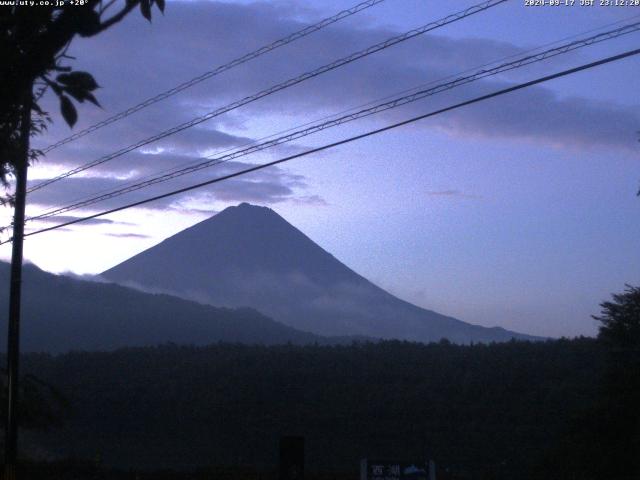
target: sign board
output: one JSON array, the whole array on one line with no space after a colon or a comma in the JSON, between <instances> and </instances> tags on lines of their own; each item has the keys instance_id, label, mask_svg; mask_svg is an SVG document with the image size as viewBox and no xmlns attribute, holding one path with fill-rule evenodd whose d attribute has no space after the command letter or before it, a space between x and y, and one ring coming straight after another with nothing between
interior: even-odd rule
<instances>
[{"instance_id":1,"label":"sign board","mask_svg":"<svg viewBox=\"0 0 640 480\"><path fill-rule=\"evenodd\" d=\"M418 462L414 463L408 462L370 459L364 459L361 461L360 476L360 480L436 480L429 478L430 469L427 462Z\"/></svg>"}]
</instances>

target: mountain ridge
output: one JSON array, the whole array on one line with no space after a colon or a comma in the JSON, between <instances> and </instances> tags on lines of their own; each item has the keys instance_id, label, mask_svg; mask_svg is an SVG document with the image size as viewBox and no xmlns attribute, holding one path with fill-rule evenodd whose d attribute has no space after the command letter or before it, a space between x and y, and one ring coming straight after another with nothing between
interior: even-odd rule
<instances>
[{"instance_id":1,"label":"mountain ridge","mask_svg":"<svg viewBox=\"0 0 640 480\"><path fill-rule=\"evenodd\" d=\"M537 337L511 332L500 327L484 327L472 324L413 305L390 294L348 267L271 209L243 203L227 209L162 241L158 244L103 272L101 276L111 281L150 288L159 288L181 297L229 307L250 306L289 326L323 336L350 335L428 342L446 338L457 343L506 341L512 338L533 340Z\"/></svg>"},{"instance_id":2,"label":"mountain ridge","mask_svg":"<svg viewBox=\"0 0 640 480\"><path fill-rule=\"evenodd\" d=\"M219 342L272 345L279 344L341 344L364 339L348 338L327 338L298 330L275 321L251 308L233 309L215 307L160 293L151 294L112 283L80 280L67 276L48 273L31 264L25 264L24 268L21 332L22 351L57 353L73 350L112 350L125 347L154 346L167 343L201 346ZM0 261L0 284L9 285L9 264ZM6 327L0 330L0 351L6 347ZM0 310L7 312L7 298L3 295L0 299Z\"/></svg>"}]
</instances>

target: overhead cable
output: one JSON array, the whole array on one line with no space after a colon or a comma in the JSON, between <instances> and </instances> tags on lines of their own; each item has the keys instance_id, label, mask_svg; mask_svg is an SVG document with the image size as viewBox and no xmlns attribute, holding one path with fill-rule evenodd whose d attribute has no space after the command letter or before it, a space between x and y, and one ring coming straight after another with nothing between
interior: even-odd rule
<instances>
[{"instance_id":1,"label":"overhead cable","mask_svg":"<svg viewBox=\"0 0 640 480\"><path fill-rule=\"evenodd\" d=\"M589 69L640 54L640 49L635 49L620 54L607 57L603 59L522 83L443 108L358 135L354 136L273 161L258 165L206 181L175 190L143 200L135 202L91 215L79 218L53 226L27 233L25 237L36 235L93 219L109 214L114 213L186 192L241 176L315 153L330 149L375 135L434 116L532 86L580 72ZM0 243L0 245L12 241L10 239Z\"/></svg>"},{"instance_id":2,"label":"overhead cable","mask_svg":"<svg viewBox=\"0 0 640 480\"><path fill-rule=\"evenodd\" d=\"M112 160L139 148L199 124L230 111L335 69L425 33L484 11L509 0L487 0L456 13L452 14L423 26L393 37L320 67L270 87L257 93L222 107L133 144L107 155L70 170L55 177L41 182L29 188L26 192L30 193L58 181Z\"/></svg>"},{"instance_id":3,"label":"overhead cable","mask_svg":"<svg viewBox=\"0 0 640 480\"><path fill-rule=\"evenodd\" d=\"M101 194L50 210L41 214L29 217L27 221L40 220L107 200L188 174L289 142L315 133L423 99L487 77L519 68L551 58L591 45L613 39L640 30L640 21L613 30L575 41L541 52L523 57L491 68L481 69L470 75L460 77L448 82L392 99L365 109L307 127L264 142L255 144L221 155L202 157L203 161L184 167L171 170L166 173Z\"/></svg>"},{"instance_id":4,"label":"overhead cable","mask_svg":"<svg viewBox=\"0 0 640 480\"><path fill-rule=\"evenodd\" d=\"M85 136L97 130L127 117L147 107L172 96L195 85L272 51L313 33L339 21L385 1L386 0L367 0L347 9L343 10L332 16L324 19L317 23L313 24L251 52L215 68L145 100L114 115L46 147L40 151L47 153L61 146Z\"/></svg>"}]
</instances>

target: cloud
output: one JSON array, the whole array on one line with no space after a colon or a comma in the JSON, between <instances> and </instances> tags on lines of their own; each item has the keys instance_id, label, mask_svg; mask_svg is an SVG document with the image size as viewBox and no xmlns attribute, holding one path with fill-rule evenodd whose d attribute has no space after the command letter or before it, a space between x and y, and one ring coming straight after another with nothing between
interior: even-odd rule
<instances>
[{"instance_id":1,"label":"cloud","mask_svg":"<svg viewBox=\"0 0 640 480\"><path fill-rule=\"evenodd\" d=\"M66 270L59 273L59 275L72 278L83 281L99 283L113 283L113 282L105 278L100 275L86 274L80 274L73 272L69 270Z\"/></svg>"},{"instance_id":2,"label":"cloud","mask_svg":"<svg viewBox=\"0 0 640 480\"><path fill-rule=\"evenodd\" d=\"M325 199L317 195L298 195L292 199L292 202L298 204L302 205L323 206L327 206L330 204L325 201Z\"/></svg>"},{"instance_id":3,"label":"cloud","mask_svg":"<svg viewBox=\"0 0 640 480\"><path fill-rule=\"evenodd\" d=\"M208 206L217 201L236 203L244 201L262 204L273 204L297 198L297 192L302 191L307 187L306 180L303 176L291 173L275 166L194 190L179 197L173 196L145 204L143 208L156 209L170 208L179 209L185 208L211 211ZM70 177L30 193L29 202L31 206L44 208L51 205L68 205L85 198L93 197L95 192L104 192L128 186L131 181L110 177ZM158 184L97 203L87 208L94 210L105 210L140 201L175 190L188 187L204 180L201 173L182 176L165 183ZM249 163L233 161L218 165L206 173L206 178L213 179L255 166ZM322 200L318 196L305 196L311 201L318 203Z\"/></svg>"},{"instance_id":4,"label":"cloud","mask_svg":"<svg viewBox=\"0 0 640 480\"><path fill-rule=\"evenodd\" d=\"M499 98L458 110L435 121L438 126L459 136L475 136L513 138L565 148L585 150L591 147L610 147L630 150L635 148L635 130L640 123L640 115L636 109L576 97L560 99L557 95L543 87L534 87L527 90L505 95ZM491 89L496 90L510 86L505 83L491 82ZM476 95L483 92L478 88L474 88Z\"/></svg>"},{"instance_id":5,"label":"cloud","mask_svg":"<svg viewBox=\"0 0 640 480\"><path fill-rule=\"evenodd\" d=\"M143 234L135 233L106 233L105 235L118 238L134 238L143 239L152 238L151 236Z\"/></svg>"},{"instance_id":6,"label":"cloud","mask_svg":"<svg viewBox=\"0 0 640 480\"><path fill-rule=\"evenodd\" d=\"M220 151L234 147L240 147L255 141L248 137L233 135L214 129L207 129L194 127L183 132L179 135L168 137L160 141L151 143L93 168L92 171L105 172L112 172L125 174L133 170L142 173L154 172L166 168L185 165L194 161L211 152ZM54 150L46 156L46 162L67 168L79 165L107 156L132 145L148 137L152 129L139 129L140 134L134 134L123 124L118 124L111 138L102 138L87 145L88 140L83 139L73 143L63 150ZM118 138L118 143L114 142L114 138Z\"/></svg>"},{"instance_id":7,"label":"cloud","mask_svg":"<svg viewBox=\"0 0 640 480\"><path fill-rule=\"evenodd\" d=\"M102 177L69 178L64 189L53 185L33 194L33 201L43 206L64 202L123 184L122 177L134 178L193 162L203 154L243 145L259 137L352 106L446 77L482 64L527 50L525 46L483 38L451 38L439 33L419 37L253 103L145 147L91 170ZM309 10L264 2L241 4L212 1L172 2L170 11L150 26L138 15L129 16L121 25L97 37L74 42L71 53L77 57L76 68L91 71L103 87L98 94L106 111L81 105L78 130L180 83L303 27ZM207 81L50 153L44 162L66 168L90 161L147 137L392 36L401 32L363 22L342 22ZM544 85L450 112L420 123L417 128L435 128L457 137L504 138L557 147L587 150L594 147L622 149L637 149L635 130L640 123L640 110L611 103L602 103L580 97L562 98ZM231 201L279 202L305 196L312 198L305 179L287 174L284 169L274 169L272 174L258 174L220 184L189 196ZM388 121L399 120L508 86L522 77L522 73L509 73L466 86L382 115ZM576 52L527 69L527 76L565 66L581 56ZM132 201L195 182L196 177L185 177L161 188L154 188L126 197ZM51 127L48 137L35 139L36 148L69 134L68 128L59 119ZM43 101L44 108L57 113L57 100L50 95ZM298 144L277 149L279 154L301 150ZM170 199L150 208L168 208L176 199ZM208 178L209 173L201 173L196 179Z\"/></svg>"},{"instance_id":8,"label":"cloud","mask_svg":"<svg viewBox=\"0 0 640 480\"><path fill-rule=\"evenodd\" d=\"M54 217L49 217L37 220L38 222L47 223L53 223L57 224L70 222L82 218L78 216L71 216L61 215ZM95 219L91 219L81 222L85 225L114 224L129 224L126 222L117 222L112 220L100 218L96 218Z\"/></svg>"},{"instance_id":9,"label":"cloud","mask_svg":"<svg viewBox=\"0 0 640 480\"><path fill-rule=\"evenodd\" d=\"M442 190L440 191L428 191L427 194L428 196L437 197L448 197L457 198L476 199L481 197L476 195L466 194L460 191L456 190Z\"/></svg>"}]
</instances>

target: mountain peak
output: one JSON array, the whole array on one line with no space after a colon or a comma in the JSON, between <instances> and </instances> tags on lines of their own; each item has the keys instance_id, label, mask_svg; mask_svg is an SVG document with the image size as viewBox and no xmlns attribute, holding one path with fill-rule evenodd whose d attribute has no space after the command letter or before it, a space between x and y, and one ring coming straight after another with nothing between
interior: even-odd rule
<instances>
[{"instance_id":1,"label":"mountain peak","mask_svg":"<svg viewBox=\"0 0 640 480\"><path fill-rule=\"evenodd\" d=\"M459 342L508 340L516 334L479 327L417 307L394 297L362 277L324 250L271 208L241 203L187 229L103 273L104 277L117 282L129 282L215 305L236 307L251 306L292 327L324 335L354 335L424 341L436 341L443 337Z\"/></svg>"},{"instance_id":2,"label":"mountain peak","mask_svg":"<svg viewBox=\"0 0 640 480\"><path fill-rule=\"evenodd\" d=\"M243 202L237 205L229 207L225 210L251 211L259 212L270 211L272 210L267 207L258 205L254 205L246 202Z\"/></svg>"},{"instance_id":3,"label":"mountain peak","mask_svg":"<svg viewBox=\"0 0 640 480\"><path fill-rule=\"evenodd\" d=\"M272 217L282 218L274 211L269 207L251 204L246 202L243 202L234 206L229 206L217 214L209 218L208 220L222 219L228 217L241 217L246 220L248 218L254 220L261 218Z\"/></svg>"},{"instance_id":4,"label":"mountain peak","mask_svg":"<svg viewBox=\"0 0 640 480\"><path fill-rule=\"evenodd\" d=\"M317 245L272 209L247 203L227 208L212 217L194 225L127 261L103 273L108 278L119 280L125 278L142 284L146 283L137 273L154 271L151 276L165 277L167 271L172 272L171 290L176 290L179 285L191 284L193 290L209 287L214 280L217 285L223 284L222 277L236 276L248 283L249 272L264 274L300 274L322 283L347 280L355 274ZM237 306L252 306L250 302ZM228 304L221 299L220 304Z\"/></svg>"},{"instance_id":5,"label":"mountain peak","mask_svg":"<svg viewBox=\"0 0 640 480\"><path fill-rule=\"evenodd\" d=\"M254 205L247 202L243 202L234 207L228 207L231 208L252 209L264 209L271 210L266 207L258 205Z\"/></svg>"}]
</instances>

